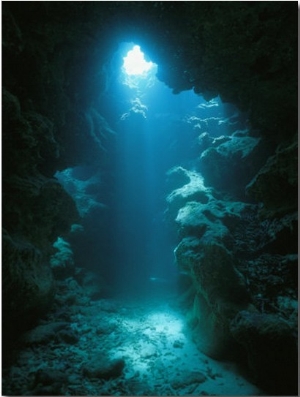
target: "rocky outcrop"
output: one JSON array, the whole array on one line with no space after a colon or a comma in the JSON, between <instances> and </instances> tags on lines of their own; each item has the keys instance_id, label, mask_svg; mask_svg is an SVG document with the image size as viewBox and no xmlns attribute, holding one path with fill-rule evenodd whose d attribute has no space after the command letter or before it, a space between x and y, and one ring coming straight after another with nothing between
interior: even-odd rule
<instances>
[{"instance_id":1,"label":"rocky outcrop","mask_svg":"<svg viewBox=\"0 0 300 397\"><path fill-rule=\"evenodd\" d=\"M295 136L293 141L279 145L275 153L269 157L267 161L247 186L246 189L247 194L264 205L260 210L263 216L272 218L281 216L296 210L297 206L298 179L297 175L298 163L298 147L297 136Z\"/></svg>"},{"instance_id":2,"label":"rocky outcrop","mask_svg":"<svg viewBox=\"0 0 300 397\"><path fill-rule=\"evenodd\" d=\"M50 262L51 268L55 278L59 280L60 279L62 280L66 278L74 275L74 264L73 253L70 244L66 242L63 238L59 237L52 246L58 251L51 257Z\"/></svg>"},{"instance_id":3,"label":"rocky outcrop","mask_svg":"<svg viewBox=\"0 0 300 397\"><path fill-rule=\"evenodd\" d=\"M177 228L181 240L175 251L176 261L185 278L189 276L191 283L185 283L181 300L187 311L187 319L194 339L200 350L215 358L228 358L247 363L254 381L269 390L285 392L294 392L296 385L296 353L297 315L296 254L296 236L291 230L295 230L296 218L292 215L263 224L257 214L257 206L253 204L216 198L213 188L205 188L202 177L195 172L179 169L179 175L190 175L190 181L180 188L174 190L167 198L169 206L168 214ZM292 242L288 248L281 242L289 234Z\"/></svg>"},{"instance_id":4,"label":"rocky outcrop","mask_svg":"<svg viewBox=\"0 0 300 397\"><path fill-rule=\"evenodd\" d=\"M266 389L272 391L276 395L293 395L296 391L298 380L297 361L297 343L295 335L295 328L285 319L276 315L261 313L255 313L247 311L241 311L236 317L230 326L231 331L236 340L247 350L248 364L256 382Z\"/></svg>"},{"instance_id":5,"label":"rocky outcrop","mask_svg":"<svg viewBox=\"0 0 300 397\"><path fill-rule=\"evenodd\" d=\"M233 255L221 244L212 241L208 243L197 238L187 237L180 242L175 251L176 259L182 270L190 274L194 283L195 295L193 304L188 313L188 319L193 331L194 338L200 349L207 354L215 358L228 357L230 349L234 348L238 352L228 326L240 310L248 309L251 310L251 301L246 286L246 280L238 270Z\"/></svg>"},{"instance_id":6,"label":"rocky outcrop","mask_svg":"<svg viewBox=\"0 0 300 397\"><path fill-rule=\"evenodd\" d=\"M261 140L261 138L250 136L248 130L234 132L231 136L220 136L212 140L208 148L202 151L198 161L198 169L205 179L207 185L212 186L216 189L230 192L236 197L244 198L245 194L245 184L253 178L270 154L271 152L270 144Z\"/></svg>"},{"instance_id":7,"label":"rocky outcrop","mask_svg":"<svg viewBox=\"0 0 300 397\"><path fill-rule=\"evenodd\" d=\"M5 343L3 346L3 362L5 367L14 357L13 351L18 345L18 338L20 334L33 325L36 320L48 310L54 298L55 290L55 284L51 270L42 251L32 244L25 240L17 237L13 237L5 231L3 233L3 242L2 289L2 293L3 303L2 307L3 321L3 326L2 330Z\"/></svg>"}]
</instances>

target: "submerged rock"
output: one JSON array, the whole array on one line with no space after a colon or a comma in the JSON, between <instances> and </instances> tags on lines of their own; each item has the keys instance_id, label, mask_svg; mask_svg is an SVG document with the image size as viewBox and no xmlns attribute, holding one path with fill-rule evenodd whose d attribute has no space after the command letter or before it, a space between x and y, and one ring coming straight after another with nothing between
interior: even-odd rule
<instances>
[{"instance_id":1,"label":"submerged rock","mask_svg":"<svg viewBox=\"0 0 300 397\"><path fill-rule=\"evenodd\" d=\"M48 396L59 395L63 395L65 392L64 387L69 383L68 375L62 371L49 368L40 369L35 373L33 383L33 390L31 390L31 395L43 395Z\"/></svg>"},{"instance_id":2,"label":"submerged rock","mask_svg":"<svg viewBox=\"0 0 300 397\"><path fill-rule=\"evenodd\" d=\"M203 151L198 161L198 169L203 176L207 185L221 190L230 192L243 198L245 185L251 180L262 164L268 153L267 146L258 138L250 136L245 133L241 134L237 131L236 133L226 139L215 139L210 147Z\"/></svg>"},{"instance_id":3,"label":"submerged rock","mask_svg":"<svg viewBox=\"0 0 300 397\"><path fill-rule=\"evenodd\" d=\"M125 361L122 359L110 359L101 354L97 354L87 363L83 364L82 371L83 375L89 378L95 378L106 379L115 378L119 377L122 373L123 369L125 365Z\"/></svg>"},{"instance_id":4,"label":"submerged rock","mask_svg":"<svg viewBox=\"0 0 300 397\"><path fill-rule=\"evenodd\" d=\"M231 331L234 337L243 345L247 352L248 363L255 381L278 395L297 395L297 383L298 371L297 334L294 329L288 322L276 315L257 313L246 311L241 311L232 322L230 326Z\"/></svg>"},{"instance_id":5,"label":"submerged rock","mask_svg":"<svg viewBox=\"0 0 300 397\"><path fill-rule=\"evenodd\" d=\"M2 246L3 250L2 285L2 292L3 304L2 308L3 320L3 337L6 341L3 347L3 361L10 360L12 356L12 349L16 347L16 342L21 332L28 330L45 311L49 309L54 299L55 292L56 288L51 270L44 257L41 251L28 242L11 237L8 233L4 233Z\"/></svg>"},{"instance_id":6,"label":"submerged rock","mask_svg":"<svg viewBox=\"0 0 300 397\"><path fill-rule=\"evenodd\" d=\"M212 357L221 357L234 343L232 336L229 330L229 323L239 311L250 307L250 297L246 288L246 283L243 277L235 266L235 259L222 245L214 243L210 244L203 244L200 239L190 237L184 238L175 250L175 254L177 262L181 268L191 274L195 287L196 293L193 306L190 310L188 316L189 322L193 329L193 333L197 335L196 342L201 350Z\"/></svg>"},{"instance_id":7,"label":"submerged rock","mask_svg":"<svg viewBox=\"0 0 300 397\"><path fill-rule=\"evenodd\" d=\"M74 266L73 253L70 244L60 237L56 241L52 246L58 251L50 258L50 264L54 275L56 279L60 279L61 280L71 276L74 274Z\"/></svg>"},{"instance_id":8,"label":"submerged rock","mask_svg":"<svg viewBox=\"0 0 300 397\"><path fill-rule=\"evenodd\" d=\"M202 372L198 371L183 371L180 375L175 378L170 382L172 387L176 390L177 389L185 387L194 383L199 384L204 382L208 379L207 378Z\"/></svg>"},{"instance_id":9,"label":"submerged rock","mask_svg":"<svg viewBox=\"0 0 300 397\"><path fill-rule=\"evenodd\" d=\"M279 146L275 154L269 158L265 164L247 186L246 191L248 195L263 203L263 208L259 211L267 217L281 216L287 213L295 211L297 207L298 177L298 144L296 139L292 144Z\"/></svg>"},{"instance_id":10,"label":"submerged rock","mask_svg":"<svg viewBox=\"0 0 300 397\"><path fill-rule=\"evenodd\" d=\"M56 322L47 324L43 325L40 325L33 329L34 330L29 331L23 336L23 340L26 345L32 345L43 344L47 343L51 340L55 340L58 332L59 331L68 327L70 323L64 322Z\"/></svg>"},{"instance_id":11,"label":"submerged rock","mask_svg":"<svg viewBox=\"0 0 300 397\"><path fill-rule=\"evenodd\" d=\"M179 227L180 236L196 236L204 241L226 243L228 247L233 245L232 237L229 231L232 229L238 224L242 217L244 212L248 210L249 206L248 204L236 201L225 201L212 199L207 203L205 204L193 201L186 203L186 205L179 210L175 221Z\"/></svg>"},{"instance_id":12,"label":"submerged rock","mask_svg":"<svg viewBox=\"0 0 300 397\"><path fill-rule=\"evenodd\" d=\"M179 209L183 207L187 202L191 201L195 201L203 204L208 203L212 197L212 189L208 188L204 185L204 181L202 176L196 172L185 170L181 167L177 167L172 171L170 175L180 175L179 179L177 180L178 184L180 183L179 187L174 190L168 195L166 199L168 204L168 208L167 213L169 218L174 219ZM183 186L181 184L186 182ZM183 174L184 178L181 177Z\"/></svg>"},{"instance_id":13,"label":"submerged rock","mask_svg":"<svg viewBox=\"0 0 300 397\"><path fill-rule=\"evenodd\" d=\"M167 177L166 183L169 189L172 190L182 187L184 185L188 184L191 180L189 173L190 172L182 167L178 166L179 167L174 167L168 171L166 175Z\"/></svg>"}]
</instances>

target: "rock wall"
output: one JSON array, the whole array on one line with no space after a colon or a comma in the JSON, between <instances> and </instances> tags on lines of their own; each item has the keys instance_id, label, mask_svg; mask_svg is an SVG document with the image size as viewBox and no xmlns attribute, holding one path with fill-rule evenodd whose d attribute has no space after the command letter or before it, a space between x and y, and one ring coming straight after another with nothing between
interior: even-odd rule
<instances>
[{"instance_id":1,"label":"rock wall","mask_svg":"<svg viewBox=\"0 0 300 397\"><path fill-rule=\"evenodd\" d=\"M181 167L176 167L168 172L168 179L173 181L173 188L176 182L178 187L167 196L167 216L173 228L177 228L180 241L174 252L179 269L185 281L182 291L181 303L186 311L193 338L201 350L213 358L233 359L245 364L251 371L253 379L268 390L294 393L297 383L297 315L298 311L297 298L297 214L296 207L287 212L284 200L275 210L269 211L265 206L234 197L230 185L228 190L219 191L212 186L206 186L206 180L200 172L185 170ZM214 167L222 170L223 163L215 159ZM230 174L234 178L234 162Z\"/></svg>"}]
</instances>

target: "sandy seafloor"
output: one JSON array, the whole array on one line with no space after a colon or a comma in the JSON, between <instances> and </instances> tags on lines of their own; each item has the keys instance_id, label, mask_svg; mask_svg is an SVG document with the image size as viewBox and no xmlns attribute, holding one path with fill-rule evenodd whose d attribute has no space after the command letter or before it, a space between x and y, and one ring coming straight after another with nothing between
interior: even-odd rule
<instances>
[{"instance_id":1,"label":"sandy seafloor","mask_svg":"<svg viewBox=\"0 0 300 397\"><path fill-rule=\"evenodd\" d=\"M240 396L247 395L264 395L264 393L242 376L234 363L216 361L199 352L186 330L184 315L174 304L174 296L146 295L137 295L131 298L125 294L113 299L102 299L91 301L86 305L72 306L68 326L68 333L64 328L65 322L56 318L51 322L41 324L40 332L29 334L30 343L22 350L16 363L5 376L2 391L4 395L54 395L95 396L100 395L163 396L214 395ZM117 362L122 363L120 372L103 378L97 374L98 366L105 367ZM39 339L38 343L34 342L33 338Z\"/></svg>"}]
</instances>

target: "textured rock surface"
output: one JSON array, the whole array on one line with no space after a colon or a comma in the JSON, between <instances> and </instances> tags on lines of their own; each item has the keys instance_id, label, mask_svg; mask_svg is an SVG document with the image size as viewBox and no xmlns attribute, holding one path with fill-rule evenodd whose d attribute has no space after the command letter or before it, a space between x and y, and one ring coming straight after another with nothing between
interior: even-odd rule
<instances>
[{"instance_id":1,"label":"textured rock surface","mask_svg":"<svg viewBox=\"0 0 300 397\"><path fill-rule=\"evenodd\" d=\"M53 300L55 292L55 286L53 276L42 252L33 245L25 241L18 238L13 238L4 230L2 243L3 253L2 278L2 291L3 303L2 307L3 321L3 326L2 330L5 343L3 346L3 361L6 365L14 356L12 351L17 345L17 341L20 334L34 323L35 320L48 310Z\"/></svg>"},{"instance_id":2,"label":"textured rock surface","mask_svg":"<svg viewBox=\"0 0 300 397\"><path fill-rule=\"evenodd\" d=\"M298 144L297 137L296 135L292 143L288 142L287 144L279 145L274 155L269 157L266 163L259 171L252 181L246 186L246 191L250 196L263 203L264 206L261 210L266 217L279 217L296 209L297 205L298 180L297 176L298 158Z\"/></svg>"},{"instance_id":3,"label":"textured rock surface","mask_svg":"<svg viewBox=\"0 0 300 397\"><path fill-rule=\"evenodd\" d=\"M189 237L183 239L175 251L176 259L182 269L191 275L194 281L195 295L193 305L188 316L188 320L193 330L194 338L200 349L210 356L217 358L223 357L229 354L229 350L233 347L237 350L234 342L230 334L229 327L230 322L241 309L250 308L251 300L246 288L245 278L236 270L234 257L225 249L224 245L214 243L213 239L207 243L199 239Z\"/></svg>"},{"instance_id":4,"label":"textured rock surface","mask_svg":"<svg viewBox=\"0 0 300 397\"><path fill-rule=\"evenodd\" d=\"M68 243L60 237L59 237L53 245L53 247L58 251L51 257L50 262L51 268L56 279L64 279L74 274L74 266L73 253L69 243Z\"/></svg>"},{"instance_id":5,"label":"textured rock surface","mask_svg":"<svg viewBox=\"0 0 300 397\"><path fill-rule=\"evenodd\" d=\"M99 355L92 358L89 362L84 364L82 368L83 375L90 378L99 378L106 379L115 378L121 375L126 362L122 359L110 359L101 355Z\"/></svg>"},{"instance_id":6,"label":"textured rock surface","mask_svg":"<svg viewBox=\"0 0 300 397\"><path fill-rule=\"evenodd\" d=\"M258 382L265 387L278 395L285 393L289 395L294 393L295 389L294 385L297 384L298 375L297 366L297 343L294 334L295 330L286 320L275 315L268 314L254 313L243 311L232 322L231 329L234 336L245 348L248 354L248 363ZM285 379L284 385L280 387L280 380ZM279 381L274 381L274 379L279 379Z\"/></svg>"},{"instance_id":7,"label":"textured rock surface","mask_svg":"<svg viewBox=\"0 0 300 397\"><path fill-rule=\"evenodd\" d=\"M205 179L205 183L209 186L213 186L214 188L231 192L236 196L244 197L245 191L245 183L251 180L260 168L270 152L266 143L260 141L260 138L249 136L248 130L242 132L238 131L231 136L222 137L226 139L215 139L207 149L203 151L199 159L198 168Z\"/></svg>"}]
</instances>

